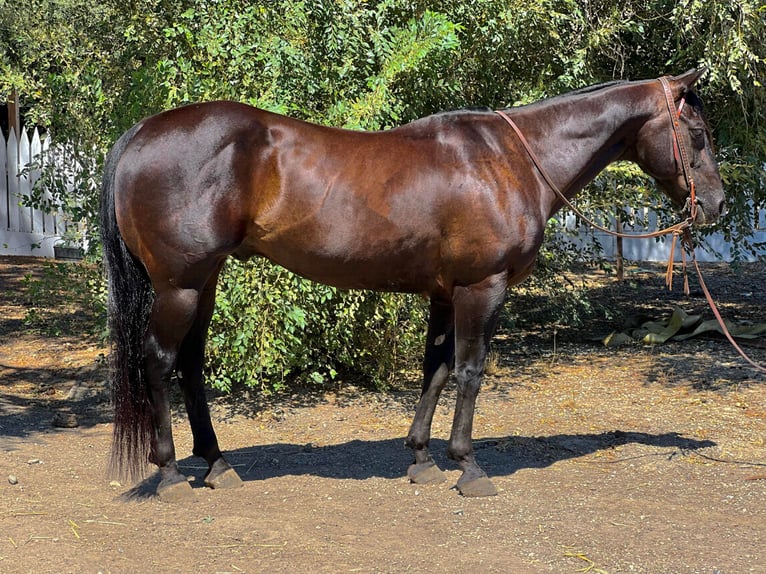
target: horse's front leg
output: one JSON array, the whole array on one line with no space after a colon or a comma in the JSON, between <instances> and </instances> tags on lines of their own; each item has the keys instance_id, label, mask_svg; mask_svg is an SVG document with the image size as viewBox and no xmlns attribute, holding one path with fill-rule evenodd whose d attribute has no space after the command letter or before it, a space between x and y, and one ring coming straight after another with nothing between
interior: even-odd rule
<instances>
[{"instance_id":1,"label":"horse's front leg","mask_svg":"<svg viewBox=\"0 0 766 574\"><path fill-rule=\"evenodd\" d=\"M437 467L430 454L429 447L432 420L440 394L446 383L454 356L454 313L452 303L432 297L430 307L429 322L423 368L423 388L414 419L405 443L413 449L415 460L408 470L408 476L412 482L420 484L442 482L446 480L444 473Z\"/></svg>"},{"instance_id":2,"label":"horse's front leg","mask_svg":"<svg viewBox=\"0 0 766 574\"><path fill-rule=\"evenodd\" d=\"M472 430L476 400L483 378L486 357L502 306L507 284L505 273L488 278L479 284L466 288L456 288L454 297L456 329L456 351L455 372L457 388L457 398L452 428L448 448L448 456L457 462L463 472L457 484L458 490L465 496L493 496L498 491L475 460L472 441Z\"/></svg>"}]
</instances>

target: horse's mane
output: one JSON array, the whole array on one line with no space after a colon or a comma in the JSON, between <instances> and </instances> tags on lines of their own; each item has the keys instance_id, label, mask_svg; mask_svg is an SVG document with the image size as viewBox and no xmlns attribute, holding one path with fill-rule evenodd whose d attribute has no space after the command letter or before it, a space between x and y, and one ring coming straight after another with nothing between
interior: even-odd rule
<instances>
[{"instance_id":1,"label":"horse's mane","mask_svg":"<svg viewBox=\"0 0 766 574\"><path fill-rule=\"evenodd\" d=\"M615 87L629 84L630 82L626 80L615 80L602 83L596 84L573 90L549 97L533 102L515 107L516 108L529 108L533 107L560 103L579 98L584 96L601 92Z\"/></svg>"},{"instance_id":2,"label":"horse's mane","mask_svg":"<svg viewBox=\"0 0 766 574\"><path fill-rule=\"evenodd\" d=\"M613 80L580 88L545 98L526 104L515 106L510 109L519 109L559 103L607 90L619 86L630 84L632 82L628 80ZM438 112L431 117L438 117L447 118L454 115L459 115L463 116L472 114L483 115L495 113L492 108L484 106L476 106L447 111ZM703 105L701 100L692 90L686 93L686 101L688 105L692 107L701 114L703 113Z\"/></svg>"},{"instance_id":3,"label":"horse's mane","mask_svg":"<svg viewBox=\"0 0 766 574\"><path fill-rule=\"evenodd\" d=\"M557 96L554 96L555 98L562 97L593 93L599 91L613 87L630 83L628 80L615 80L592 85L566 92Z\"/></svg>"},{"instance_id":4,"label":"horse's mane","mask_svg":"<svg viewBox=\"0 0 766 574\"><path fill-rule=\"evenodd\" d=\"M516 108L520 108L561 101L570 98L576 97L593 93L613 87L629 83L627 80L616 80L584 87L546 98L524 105L514 106ZM445 118L454 115L459 115L463 116L472 114L483 115L495 113L492 108L485 106L472 106L458 109L438 112L433 117L441 117Z\"/></svg>"},{"instance_id":5,"label":"horse's mane","mask_svg":"<svg viewBox=\"0 0 766 574\"><path fill-rule=\"evenodd\" d=\"M432 115L440 117L447 117L453 115L459 115L463 116L472 114L479 115L493 114L494 112L492 108L485 106L470 106L472 107L461 108L453 110L447 110L438 112Z\"/></svg>"}]
</instances>

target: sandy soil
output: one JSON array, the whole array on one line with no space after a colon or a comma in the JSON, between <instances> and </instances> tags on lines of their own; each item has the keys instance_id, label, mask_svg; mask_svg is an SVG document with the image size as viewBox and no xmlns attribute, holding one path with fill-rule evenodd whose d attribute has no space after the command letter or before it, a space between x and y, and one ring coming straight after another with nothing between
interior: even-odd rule
<instances>
[{"instance_id":1,"label":"sandy soil","mask_svg":"<svg viewBox=\"0 0 766 574\"><path fill-rule=\"evenodd\" d=\"M403 443L417 397L416 382L386 394L349 387L298 392L280 397L217 398L213 409L220 441L246 485L241 490L213 491L203 487L204 462L190 456L191 436L181 411L174 427L180 462L195 489L195 501L171 506L151 496L153 477L138 485L119 484L106 474L111 428L102 349L94 340L66 332L44 335L25 328L24 319L29 303L22 275L40 273L40 260L0 259L0 573L244 572L398 572L609 573L766 573L766 389L763 376L746 367L723 340L713 338L649 347L634 344L612 350L592 341L635 312L671 312L673 304L704 313L703 299L664 292L659 270L635 271L626 285L597 273L588 277L600 302L610 307L615 318L595 320L578 329L564 327L503 331L496 340L497 355L478 406L474 436L477 455L499 490L497 498L464 499L452 487L460 474L444 455L454 396L446 392L435 419L433 450L450 483L426 487L410 485L404 475L411 456ZM747 265L737 273L724 264L705 267L707 280L727 316L741 320L764 320L763 265ZM756 360L766 361L764 343L755 341L745 347ZM64 305L58 311L76 323L83 311Z\"/></svg>"}]
</instances>

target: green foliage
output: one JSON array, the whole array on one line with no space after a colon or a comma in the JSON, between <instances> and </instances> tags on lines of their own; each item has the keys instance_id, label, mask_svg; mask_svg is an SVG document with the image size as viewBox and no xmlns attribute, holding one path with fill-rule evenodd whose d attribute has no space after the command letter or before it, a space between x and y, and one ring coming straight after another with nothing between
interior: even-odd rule
<instances>
[{"instance_id":1,"label":"green foliage","mask_svg":"<svg viewBox=\"0 0 766 574\"><path fill-rule=\"evenodd\" d=\"M313 283L260 259L247 265L230 259L221 278L208 347L210 365L209 379L218 389L229 390L238 382L268 390L279 390L296 377L306 382L322 383L340 378L360 380L381 387L387 386L398 371L418 356L425 325L424 303L413 296L360 292L346 292Z\"/></svg>"},{"instance_id":2,"label":"green foliage","mask_svg":"<svg viewBox=\"0 0 766 574\"><path fill-rule=\"evenodd\" d=\"M408 74L419 73L431 62L443 59L458 46L456 27L441 14L427 10L416 16L396 10L397 1L367 2L356 0L307 2L289 0L281 2L241 2L235 1L208 3L186 10L164 33L166 43L173 48L157 61L154 73L148 71L142 82L160 85L164 91L163 108L198 100L235 99L268 109L334 125L366 129L390 127L402 120L401 112L407 100L394 92L397 82Z\"/></svg>"},{"instance_id":3,"label":"green foliage","mask_svg":"<svg viewBox=\"0 0 766 574\"><path fill-rule=\"evenodd\" d=\"M79 162L84 169L74 182L51 170L49 181L59 181L52 201L95 226L99 167L111 142L138 119L162 109L198 100L233 99L325 124L366 129L384 129L440 110L479 105L498 107L527 102L593 83L619 78L637 79L677 73L703 63L711 70L699 87L713 122L722 174L729 193L729 215L715 228L728 235L743 257L755 247L747 242L755 211L766 208L766 108L762 83L766 69L766 9L760 0L690 0L649 2L634 0L478 0L472 3L454 0L216 0L208 2L153 0L91 2L83 0L0 0L0 96L14 86L21 94L26 115L47 128L69 162ZM414 299L369 293L342 293L306 282L259 260L251 265L230 264L223 275L209 342L212 380L223 389L237 382L270 388L285 384L296 374L319 381L363 371L380 383L403 363L414 339L422 336L422 305ZM666 221L675 216L634 167L617 166L609 170L578 197L578 204L597 220L606 221L620 211L624 221L639 217L623 206L651 206ZM550 234L536 279L560 291L558 267L580 259L599 260L599 245ZM575 319L580 307L555 304L567 320Z\"/></svg>"},{"instance_id":4,"label":"green foliage","mask_svg":"<svg viewBox=\"0 0 766 574\"><path fill-rule=\"evenodd\" d=\"M46 262L39 274L26 274L22 281L26 303L25 325L30 329L48 336L81 336L86 333L99 339L106 338L106 295L100 266L89 262Z\"/></svg>"}]
</instances>

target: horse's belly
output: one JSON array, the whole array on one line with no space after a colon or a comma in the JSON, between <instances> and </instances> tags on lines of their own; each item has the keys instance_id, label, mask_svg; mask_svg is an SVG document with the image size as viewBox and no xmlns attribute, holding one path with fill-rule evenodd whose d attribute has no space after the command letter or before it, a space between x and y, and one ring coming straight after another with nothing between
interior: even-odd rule
<instances>
[{"instance_id":1,"label":"horse's belly","mask_svg":"<svg viewBox=\"0 0 766 574\"><path fill-rule=\"evenodd\" d=\"M343 289L364 289L397 292L432 292L439 282L434 265L434 255L427 248L415 249L400 249L393 245L373 245L361 238L338 244L303 241L306 236L299 236L291 240L282 237L279 241L258 242L254 247L243 246L233 254L243 259L256 255L262 256L298 275L317 282Z\"/></svg>"}]
</instances>

